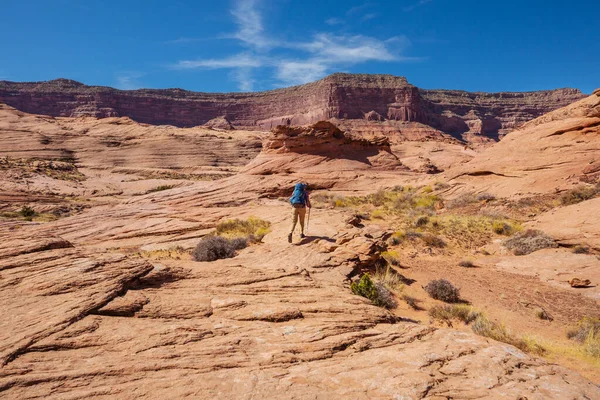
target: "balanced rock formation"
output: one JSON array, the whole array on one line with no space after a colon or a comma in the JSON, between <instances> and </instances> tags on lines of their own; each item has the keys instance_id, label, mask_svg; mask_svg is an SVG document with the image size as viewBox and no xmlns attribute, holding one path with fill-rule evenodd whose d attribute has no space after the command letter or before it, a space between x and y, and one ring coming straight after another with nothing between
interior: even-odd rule
<instances>
[{"instance_id":1,"label":"balanced rock formation","mask_svg":"<svg viewBox=\"0 0 600 400\"><path fill-rule=\"evenodd\" d=\"M226 115L234 126L270 129L281 124L303 125L334 118L352 120L421 122L449 134L470 140L478 134L495 139L522 123L585 97L580 91L573 89L517 93L475 93L445 90L422 90L408 83L407 78L386 75L346 74L337 73L315 82L283 89L252 93L202 93L176 89L151 90L145 89L126 91L107 87L87 86L75 81L64 79L42 82L21 83L0 81L0 101L26 112L55 116L85 116L103 117L126 116L136 121L153 124L166 124L184 127L202 125L215 118Z\"/></svg>"},{"instance_id":2,"label":"balanced rock formation","mask_svg":"<svg viewBox=\"0 0 600 400\"><path fill-rule=\"evenodd\" d=\"M338 174L348 171L353 172L368 169L393 170L402 168L402 164L395 155L391 152L389 140L384 136L361 136L341 131L336 125L326 121L321 121L309 126L302 127L292 126L279 126L274 129L264 143L262 152L244 168L243 172L247 174L269 175L274 174L301 172L307 174L321 174L320 178L333 174Z\"/></svg>"}]
</instances>

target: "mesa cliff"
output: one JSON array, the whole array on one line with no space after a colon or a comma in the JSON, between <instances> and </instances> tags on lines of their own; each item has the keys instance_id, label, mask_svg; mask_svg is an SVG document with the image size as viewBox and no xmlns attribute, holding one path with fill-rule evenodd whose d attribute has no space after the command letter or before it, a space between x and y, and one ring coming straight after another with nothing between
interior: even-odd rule
<instances>
[{"instance_id":1,"label":"mesa cliff","mask_svg":"<svg viewBox=\"0 0 600 400\"><path fill-rule=\"evenodd\" d=\"M44 82L16 82L0 81L0 101L25 112L60 117L92 116L97 118L114 117L128 117L142 123L188 127L202 125L218 117L223 117L237 127L251 127L261 129L270 129L281 124L303 125L331 119L368 121L373 124L395 123L398 130L410 129L410 123L398 129L397 122L426 124L438 130L462 139L470 140L474 135L495 139L525 122L585 97L578 89L561 89L546 91L510 93L487 93L450 90L424 90L412 85L403 77L386 75L348 74L336 73L313 83L281 89L251 93L205 93L174 89L155 89L121 90L108 87L88 86L72 80L60 79Z\"/></svg>"}]
</instances>

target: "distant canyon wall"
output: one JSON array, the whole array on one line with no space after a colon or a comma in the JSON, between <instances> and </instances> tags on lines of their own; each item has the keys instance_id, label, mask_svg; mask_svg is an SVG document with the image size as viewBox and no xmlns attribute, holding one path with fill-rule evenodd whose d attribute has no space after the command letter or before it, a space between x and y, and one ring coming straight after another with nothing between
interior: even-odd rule
<instances>
[{"instance_id":1,"label":"distant canyon wall","mask_svg":"<svg viewBox=\"0 0 600 400\"><path fill-rule=\"evenodd\" d=\"M449 90L423 90L409 84L405 78L388 75L342 74L338 73L312 83L283 89L252 93L204 93L173 89L160 89L120 90L108 87L88 86L72 80L60 79L44 82L16 82L0 81L0 101L25 112L55 116L85 116L102 117L125 116L142 123L188 127L201 125L216 117L225 116L234 126L269 129L281 124L303 125L333 118L339 119L381 121L391 120L423 123L458 137L467 133L496 138L524 122L585 97L578 89L571 89L515 93L473 93Z\"/></svg>"}]
</instances>

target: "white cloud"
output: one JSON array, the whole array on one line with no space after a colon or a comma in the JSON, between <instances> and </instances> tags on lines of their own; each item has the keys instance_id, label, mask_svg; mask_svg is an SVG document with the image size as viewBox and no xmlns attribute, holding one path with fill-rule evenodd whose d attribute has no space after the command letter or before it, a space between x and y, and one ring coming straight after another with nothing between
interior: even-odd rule
<instances>
[{"instance_id":1,"label":"white cloud","mask_svg":"<svg viewBox=\"0 0 600 400\"><path fill-rule=\"evenodd\" d=\"M384 61L392 61L396 58L390 51L385 41L361 35L349 36L338 36L325 33L316 34L313 41L308 43L300 44L300 46L323 60L324 63L332 64L335 63L350 63L355 64L371 60Z\"/></svg>"},{"instance_id":2,"label":"white cloud","mask_svg":"<svg viewBox=\"0 0 600 400\"><path fill-rule=\"evenodd\" d=\"M259 68L270 68L281 85L300 84L317 80L334 71L353 65L370 61L388 62L397 61L413 61L417 60L403 57L402 52L411 44L405 36L397 36L384 40L362 35L340 35L324 32L313 35L310 41L293 42L276 40L268 36L265 32L261 13L257 10L258 0L238 0L232 12L239 31L226 37L241 41L246 50L240 54L217 58L193 60L182 60L170 67L174 69L232 69L230 76L238 82L239 89L245 91L253 90L256 83L253 74ZM356 14L372 6L371 2L348 10L347 15ZM331 18L326 23L333 25L345 22L341 19ZM367 20L377 17L377 12L364 15L363 19ZM285 55L291 52L295 52L293 56Z\"/></svg>"},{"instance_id":3,"label":"white cloud","mask_svg":"<svg viewBox=\"0 0 600 400\"><path fill-rule=\"evenodd\" d=\"M249 68L238 68L233 71L232 75L234 79L238 82L238 86L241 91L249 92L254 90L255 80L252 76L252 70Z\"/></svg>"},{"instance_id":4,"label":"white cloud","mask_svg":"<svg viewBox=\"0 0 600 400\"><path fill-rule=\"evenodd\" d=\"M331 18L327 18L329 19L325 20L325 23L332 26L337 25L343 24L344 22L345 21L340 18L333 17Z\"/></svg>"},{"instance_id":5,"label":"white cloud","mask_svg":"<svg viewBox=\"0 0 600 400\"><path fill-rule=\"evenodd\" d=\"M269 39L264 36L264 29L261 15L257 9L258 0L238 0L235 7L231 12L234 17L239 29L232 37L240 40L250 46L259 50L263 50L271 47L273 43Z\"/></svg>"},{"instance_id":6,"label":"white cloud","mask_svg":"<svg viewBox=\"0 0 600 400\"><path fill-rule=\"evenodd\" d=\"M117 82L116 87L123 90L133 90L141 88L141 84L140 84L139 80L143 75L142 73L135 71L124 71L117 74L116 80Z\"/></svg>"},{"instance_id":7,"label":"white cloud","mask_svg":"<svg viewBox=\"0 0 600 400\"><path fill-rule=\"evenodd\" d=\"M432 2L432 0L419 0L419 1L413 4L403 8L403 11L408 12L413 10L417 8Z\"/></svg>"},{"instance_id":8,"label":"white cloud","mask_svg":"<svg viewBox=\"0 0 600 400\"><path fill-rule=\"evenodd\" d=\"M316 60L310 60L308 61L281 61L277 66L277 78L283 83L287 85L294 85L308 83L319 79L326 75L327 71L327 66Z\"/></svg>"},{"instance_id":9,"label":"white cloud","mask_svg":"<svg viewBox=\"0 0 600 400\"><path fill-rule=\"evenodd\" d=\"M203 41L207 39L203 38L183 37L179 37L179 38L172 40L168 40L161 43L168 44L185 44Z\"/></svg>"},{"instance_id":10,"label":"white cloud","mask_svg":"<svg viewBox=\"0 0 600 400\"><path fill-rule=\"evenodd\" d=\"M172 66L172 69L194 69L198 68L213 69L242 68L256 68L262 66L263 64L259 58L248 54L240 54L221 59L211 59L189 60L183 60Z\"/></svg>"}]
</instances>

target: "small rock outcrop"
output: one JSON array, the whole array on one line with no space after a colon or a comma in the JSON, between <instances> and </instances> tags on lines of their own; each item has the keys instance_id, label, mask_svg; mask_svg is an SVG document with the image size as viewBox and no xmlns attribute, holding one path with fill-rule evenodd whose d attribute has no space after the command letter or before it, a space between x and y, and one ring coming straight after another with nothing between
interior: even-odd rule
<instances>
[{"instance_id":1,"label":"small rock outcrop","mask_svg":"<svg viewBox=\"0 0 600 400\"><path fill-rule=\"evenodd\" d=\"M235 128L232 123L228 120L226 116L221 116L212 119L203 125L206 127L214 129L223 130L235 130Z\"/></svg>"}]
</instances>

